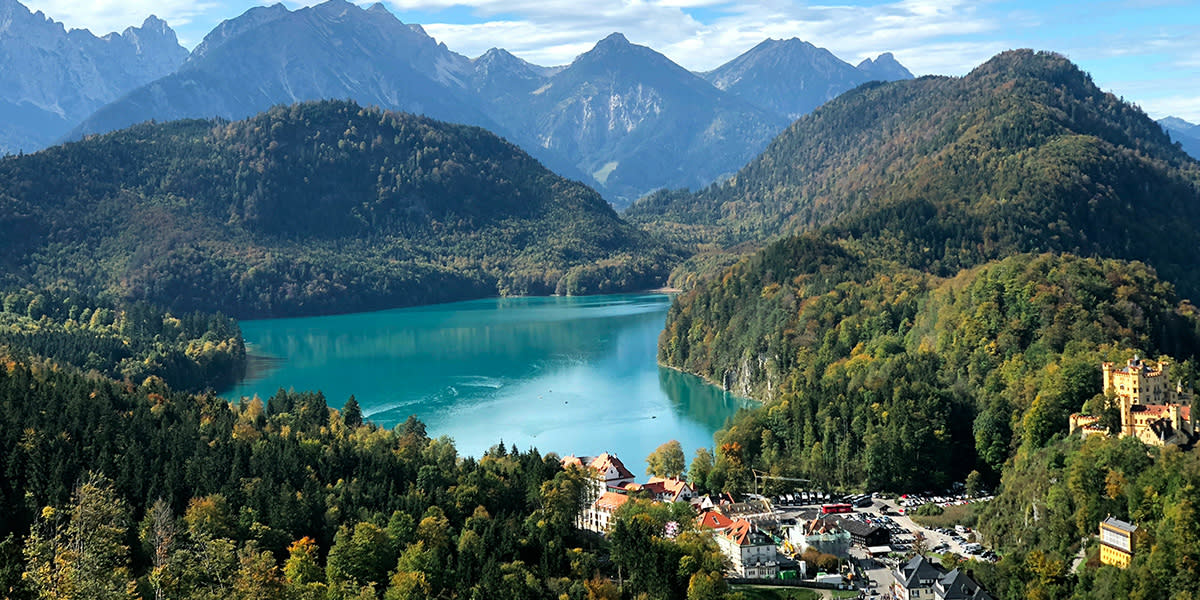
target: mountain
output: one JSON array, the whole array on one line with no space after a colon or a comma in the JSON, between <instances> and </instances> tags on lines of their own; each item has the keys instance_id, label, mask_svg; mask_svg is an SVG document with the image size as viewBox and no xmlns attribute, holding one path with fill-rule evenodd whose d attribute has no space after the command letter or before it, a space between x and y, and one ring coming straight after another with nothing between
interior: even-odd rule
<instances>
[{"instance_id":1,"label":"mountain","mask_svg":"<svg viewBox=\"0 0 1200 600\"><path fill-rule=\"evenodd\" d=\"M609 37L565 67L550 68L533 65L499 48L471 60L448 49L415 25L404 24L379 3L364 9L344 0L328 0L322 4L291 11L281 4L255 8L214 28L177 71L138 88L98 110L68 134L67 140L114 130L150 119L165 121L182 118L244 118L278 104L325 99L351 99L362 104L422 114L443 120L482 126L508 138L559 174L591 184L620 208L658 188L701 187L732 173L764 148L794 117L879 73L907 72L888 54L858 69L798 40L765 42L738 72L720 80L733 86L727 93L647 47L633 45L618 33Z\"/></svg>"},{"instance_id":2,"label":"mountain","mask_svg":"<svg viewBox=\"0 0 1200 600\"><path fill-rule=\"evenodd\" d=\"M407 26L377 3L366 10L343 0L333 0L291 12L281 5L253 9L215 28L176 72L141 87L95 113L72 132L71 137L114 130L149 119L210 118L242 119L278 104L309 100L350 98L362 104L423 114L438 119L499 129L465 93L465 82L473 70L467 58L452 52L419 29Z\"/></svg>"},{"instance_id":3,"label":"mountain","mask_svg":"<svg viewBox=\"0 0 1200 600\"><path fill-rule=\"evenodd\" d=\"M647 47L631 44L623 35L613 33L527 95L526 121L508 127L529 132L535 144L565 157L600 184L616 204L626 203L658 187L701 186L727 173L758 153L785 122L784 118L756 108L717 89L699 77Z\"/></svg>"},{"instance_id":4,"label":"mountain","mask_svg":"<svg viewBox=\"0 0 1200 600\"><path fill-rule=\"evenodd\" d=\"M1172 139L1180 143L1184 151L1194 158L1200 159L1200 126L1175 117L1167 117L1157 121L1170 135Z\"/></svg>"},{"instance_id":5,"label":"mountain","mask_svg":"<svg viewBox=\"0 0 1200 600\"><path fill-rule=\"evenodd\" d=\"M912 75L888 53L880 56L876 61L865 60L857 68L839 59L829 51L792 37L785 40L768 39L736 58L712 71L701 75L718 88L736 95L761 109L786 116L790 120L794 120L850 89L871 80L886 80L911 79Z\"/></svg>"},{"instance_id":6,"label":"mountain","mask_svg":"<svg viewBox=\"0 0 1200 600\"><path fill-rule=\"evenodd\" d=\"M630 215L655 215L671 226L712 226L726 244L748 239L762 246L675 298L659 346L660 362L704 377L735 393L764 401L763 407L738 413L716 437L718 449L707 481L731 489L751 486L760 470L813 481L817 486L882 490L943 489L964 480L977 490L1011 480L1015 459L1058 446L1025 472L1041 474L1048 465L1072 474L1068 487L1092 491L1042 497L1068 507L1037 505L1042 524L1028 523L1011 501L984 511L1008 537L996 544L1001 554L1039 550L1065 566L1075 543L1109 513L1103 482L1116 480L1097 452L1118 446L1137 460L1183 470L1172 449L1162 451L1134 437L1068 436L1068 416L1081 411L1102 418L1113 413L1097 371L1100 363L1151 355L1189 366L1200 353L1200 321L1192 299L1200 296L1194 247L1200 242L1200 164L1185 155L1145 112L1099 90L1087 75L1061 55L1020 50L1000 54L961 78L926 77L912 81L864 84L796 122L762 156L727 183L696 194L662 193L635 205ZM1032 597L1027 574L991 578L1004 583L996 597ZM1034 536L1059 517L1073 526ZM1009 488L1023 497L1038 492Z\"/></svg>"},{"instance_id":7,"label":"mountain","mask_svg":"<svg viewBox=\"0 0 1200 600\"><path fill-rule=\"evenodd\" d=\"M86 30L66 30L63 25L48 18L41 12L32 13L16 0L0 0L0 75L0 154L39 150L64 134L98 108L139 86L174 71L187 58L187 51L179 45L174 32L164 22L151 15L142 26L98 37Z\"/></svg>"},{"instance_id":8,"label":"mountain","mask_svg":"<svg viewBox=\"0 0 1200 600\"><path fill-rule=\"evenodd\" d=\"M798 121L771 143L767 150L727 182L694 194L662 193L640 201L626 214L634 220L705 227L715 239L729 245L829 227L830 234L893 261L943 274L1016 252L1057 251L1146 261L1191 297L1200 297L1200 280L1191 256L1177 249L1200 242L1200 165L1176 148L1160 127L1137 108L1099 90L1087 75L1060 55L1025 50L1002 53L961 78L925 77L913 81L867 84L837 98Z\"/></svg>"},{"instance_id":9,"label":"mountain","mask_svg":"<svg viewBox=\"0 0 1200 600\"><path fill-rule=\"evenodd\" d=\"M649 288L658 285L672 256L638 229L623 222L598 193L553 174L516 147L483 130L337 101L280 106L241 122L191 120L141 126L0 161L0 265L6 284L45 288L62 284L78 291L126 300L145 300L175 310L219 310L242 318L357 311L510 294L588 293Z\"/></svg>"},{"instance_id":10,"label":"mountain","mask_svg":"<svg viewBox=\"0 0 1200 600\"><path fill-rule=\"evenodd\" d=\"M865 74L869 80L886 81L893 81L913 78L913 74L909 70L896 60L892 53L887 52L874 59L865 59L855 68Z\"/></svg>"}]
</instances>

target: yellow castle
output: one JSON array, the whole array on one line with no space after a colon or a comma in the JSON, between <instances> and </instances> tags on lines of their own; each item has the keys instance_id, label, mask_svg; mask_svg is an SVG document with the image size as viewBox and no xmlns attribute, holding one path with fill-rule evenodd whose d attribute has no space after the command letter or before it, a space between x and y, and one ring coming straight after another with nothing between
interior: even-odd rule
<instances>
[{"instance_id":1,"label":"yellow castle","mask_svg":"<svg viewBox=\"0 0 1200 600\"><path fill-rule=\"evenodd\" d=\"M1120 368L1108 361L1102 364L1104 393L1114 395L1118 403L1121 420L1120 437L1135 436L1148 445L1162 446L1167 444L1182 445L1191 442L1195 434L1195 422L1190 409L1192 394L1182 388L1182 382L1171 387L1169 379L1169 363L1162 361L1153 366L1136 356ZM1098 424L1099 416L1072 414L1070 418L1070 433L1081 430L1083 436L1108 433Z\"/></svg>"}]
</instances>

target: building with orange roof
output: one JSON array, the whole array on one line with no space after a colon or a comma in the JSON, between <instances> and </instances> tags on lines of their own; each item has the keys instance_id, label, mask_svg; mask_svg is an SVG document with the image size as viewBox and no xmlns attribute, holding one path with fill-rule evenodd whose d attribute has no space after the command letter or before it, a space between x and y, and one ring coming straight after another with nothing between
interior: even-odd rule
<instances>
[{"instance_id":1,"label":"building with orange roof","mask_svg":"<svg viewBox=\"0 0 1200 600\"><path fill-rule=\"evenodd\" d=\"M688 482L675 478L651 477L648 483L640 487L652 494L657 501L664 502L688 502L696 495L694 487Z\"/></svg>"},{"instance_id":2,"label":"building with orange roof","mask_svg":"<svg viewBox=\"0 0 1200 600\"><path fill-rule=\"evenodd\" d=\"M843 528L834 520L817 517L810 520L802 520L794 526L788 526L784 528L788 542L796 553L803 553L807 548L812 548L819 552L842 557L848 556L852 541L852 537L849 531Z\"/></svg>"},{"instance_id":3,"label":"building with orange roof","mask_svg":"<svg viewBox=\"0 0 1200 600\"><path fill-rule=\"evenodd\" d=\"M576 524L578 528L607 534L610 519L617 508L629 500L627 493L639 491L642 487L634 482L634 476L615 455L605 453L595 457L578 457L571 455L564 457L561 462L564 468L582 468L587 470L591 483L585 494Z\"/></svg>"},{"instance_id":4,"label":"building with orange roof","mask_svg":"<svg viewBox=\"0 0 1200 600\"><path fill-rule=\"evenodd\" d=\"M736 577L756 579L768 579L775 578L778 572L778 551L771 536L761 531L758 527L746 520L740 519L731 522L729 526L719 530L715 530L714 537L720 550L730 563L729 574Z\"/></svg>"},{"instance_id":5,"label":"building with orange roof","mask_svg":"<svg viewBox=\"0 0 1200 600\"><path fill-rule=\"evenodd\" d=\"M614 513L622 506L631 500L629 496L614 492L604 492L583 514L583 520L581 528L603 534L608 532Z\"/></svg>"},{"instance_id":6,"label":"building with orange roof","mask_svg":"<svg viewBox=\"0 0 1200 600\"><path fill-rule=\"evenodd\" d=\"M733 521L729 519L719 512L709 511L699 516L697 520L700 527L711 530L716 531L724 530L732 525Z\"/></svg>"}]
</instances>

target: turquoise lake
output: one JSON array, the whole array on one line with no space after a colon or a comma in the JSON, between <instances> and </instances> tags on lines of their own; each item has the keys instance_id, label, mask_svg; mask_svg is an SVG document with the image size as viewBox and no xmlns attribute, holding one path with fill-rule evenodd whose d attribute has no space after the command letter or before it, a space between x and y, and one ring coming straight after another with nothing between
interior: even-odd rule
<instances>
[{"instance_id":1,"label":"turquoise lake","mask_svg":"<svg viewBox=\"0 0 1200 600\"><path fill-rule=\"evenodd\" d=\"M613 451L637 474L644 472L646 455L671 438L681 441L689 461L696 447L712 447L712 434L746 402L696 377L656 365L656 345L670 302L670 296L647 294L580 297L546 297L491 299L359 314L242 322L250 354L262 357L253 375L225 396L234 397L258 395L264 400L281 388L323 391L329 406L340 409L352 393L370 421L391 428L413 414L426 423L430 437L451 436L461 454L477 456L498 442L565 454L590 455Z\"/></svg>"}]
</instances>

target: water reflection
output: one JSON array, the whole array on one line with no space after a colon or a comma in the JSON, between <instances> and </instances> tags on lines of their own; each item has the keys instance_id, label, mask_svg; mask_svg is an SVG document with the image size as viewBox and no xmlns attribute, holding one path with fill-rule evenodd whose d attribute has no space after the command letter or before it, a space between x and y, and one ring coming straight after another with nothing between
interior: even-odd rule
<instances>
[{"instance_id":1,"label":"water reflection","mask_svg":"<svg viewBox=\"0 0 1200 600\"><path fill-rule=\"evenodd\" d=\"M729 419L738 409L750 405L747 401L716 386L706 384L703 380L691 374L664 367L659 367L659 383L662 393L670 398L680 413L715 430L724 427Z\"/></svg>"},{"instance_id":2,"label":"water reflection","mask_svg":"<svg viewBox=\"0 0 1200 600\"><path fill-rule=\"evenodd\" d=\"M353 393L370 420L390 428L413 413L426 422L432 435L451 435L463 453L477 455L498 441L563 453L592 454L604 451L619 452L636 472L644 456L667 439L677 439L688 449L711 445L711 435L743 402L694 377L655 365L657 336L664 322L670 298L659 295L623 295L579 298L509 298L326 317L247 322L242 325L253 352L279 358L279 362L231 391L230 396L269 395L279 388L321 389L335 408Z\"/></svg>"}]
</instances>

